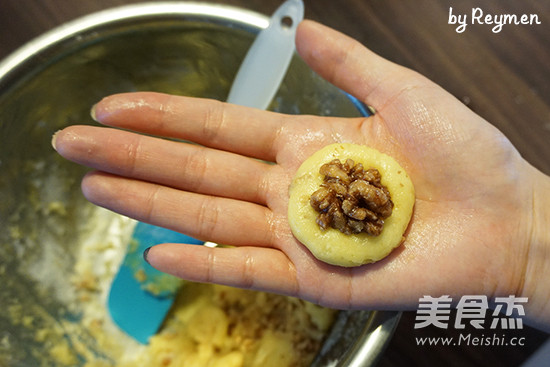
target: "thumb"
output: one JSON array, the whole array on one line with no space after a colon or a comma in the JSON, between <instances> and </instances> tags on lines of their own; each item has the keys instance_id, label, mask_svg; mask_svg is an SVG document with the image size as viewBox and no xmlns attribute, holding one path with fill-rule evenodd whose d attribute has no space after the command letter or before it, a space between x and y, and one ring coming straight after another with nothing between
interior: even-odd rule
<instances>
[{"instance_id":1,"label":"thumb","mask_svg":"<svg viewBox=\"0 0 550 367\"><path fill-rule=\"evenodd\" d=\"M388 103L398 90L402 90L404 84L415 83L424 78L413 71L389 61L369 50L357 41L345 35L330 28L310 20L304 20L297 29L296 42L297 51L306 63L318 74L331 83L379 110Z\"/></svg>"}]
</instances>

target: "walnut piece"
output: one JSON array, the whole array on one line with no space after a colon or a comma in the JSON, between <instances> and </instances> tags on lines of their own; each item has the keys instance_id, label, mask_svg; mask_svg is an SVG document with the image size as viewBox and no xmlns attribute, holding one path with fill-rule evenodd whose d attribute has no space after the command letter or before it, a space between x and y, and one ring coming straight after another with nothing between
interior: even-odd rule
<instances>
[{"instance_id":1,"label":"walnut piece","mask_svg":"<svg viewBox=\"0 0 550 367\"><path fill-rule=\"evenodd\" d=\"M347 159L343 164L339 159L335 159L330 162L322 165L319 172L324 178L320 188L311 195L309 204L319 213L316 220L321 229L325 230L331 227L347 235L364 232L372 236L377 236L381 234L385 219L391 215L394 204L391 199L389 190L381 184L381 175L377 169L365 169L361 163L356 164L352 159Z\"/></svg>"}]
</instances>

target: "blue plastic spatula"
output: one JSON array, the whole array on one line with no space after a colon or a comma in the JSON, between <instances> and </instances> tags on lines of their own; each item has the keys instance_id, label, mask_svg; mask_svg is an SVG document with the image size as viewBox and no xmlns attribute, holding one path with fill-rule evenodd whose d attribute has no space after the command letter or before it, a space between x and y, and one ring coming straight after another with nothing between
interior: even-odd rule
<instances>
[{"instance_id":1,"label":"blue plastic spatula","mask_svg":"<svg viewBox=\"0 0 550 367\"><path fill-rule=\"evenodd\" d=\"M176 293L181 284L180 280L153 268L144 261L142 254L149 247L156 244L167 243L201 244L202 242L180 233L143 223L139 221L136 226L124 260L111 286L108 301L108 308L113 320L120 328L139 342L146 344L151 336L157 332L172 304ZM297 25L303 20L304 6L302 0L287 0L273 14L267 27L259 33L242 63L233 83L227 102L262 109L267 107L278 89L287 69L295 49L294 39Z\"/></svg>"},{"instance_id":2,"label":"blue plastic spatula","mask_svg":"<svg viewBox=\"0 0 550 367\"><path fill-rule=\"evenodd\" d=\"M108 308L114 322L123 330L139 342L145 344L148 340L158 329L173 302L174 296L181 283L180 279L161 272L152 267L143 260L143 252L152 244L169 243L202 244L202 242L183 234L138 221L134 230L132 239L128 246L127 253L111 286L108 301Z\"/></svg>"}]
</instances>

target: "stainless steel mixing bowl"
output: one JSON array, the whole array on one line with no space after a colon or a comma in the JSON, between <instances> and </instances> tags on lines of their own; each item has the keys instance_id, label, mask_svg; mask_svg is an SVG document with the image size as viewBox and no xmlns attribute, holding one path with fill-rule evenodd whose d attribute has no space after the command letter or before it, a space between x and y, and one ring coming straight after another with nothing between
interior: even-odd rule
<instances>
[{"instance_id":1,"label":"stainless steel mixing bowl","mask_svg":"<svg viewBox=\"0 0 550 367\"><path fill-rule=\"evenodd\" d=\"M85 239L82 232L95 208L83 199L78 185L85 169L60 159L50 146L51 135L57 130L72 124L94 124L88 115L91 105L106 95L118 92L148 90L225 100L234 75L255 34L269 22L266 16L237 8L202 3L174 2L133 5L93 14L54 29L16 51L0 64L0 307L0 366L30 366L51 365L47 337L37 337L40 331L54 329L67 340L70 348L76 348L75 339L93 349L94 340L78 327L81 316L78 308L68 304L71 275ZM376 362L399 320L399 313L371 311L341 312L313 366L368 366ZM296 56L270 109L286 113L349 116L360 116L361 105L317 76ZM102 350L93 350L100 356ZM85 357L77 362L82 365Z\"/></svg>"}]
</instances>

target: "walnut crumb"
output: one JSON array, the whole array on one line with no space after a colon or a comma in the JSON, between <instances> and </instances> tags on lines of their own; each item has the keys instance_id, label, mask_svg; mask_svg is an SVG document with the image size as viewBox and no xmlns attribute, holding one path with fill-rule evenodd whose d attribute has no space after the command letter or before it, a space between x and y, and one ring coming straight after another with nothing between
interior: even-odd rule
<instances>
[{"instance_id":1,"label":"walnut crumb","mask_svg":"<svg viewBox=\"0 0 550 367\"><path fill-rule=\"evenodd\" d=\"M343 165L338 158L321 166L319 171L324 178L320 188L311 195L309 204L319 213L316 222L323 231L330 227L338 230L347 235L351 234L366 233L373 236L381 235L385 219L391 215L394 206L388 189L382 185L380 172L376 169L365 169L361 163L356 164L352 159L347 159Z\"/></svg>"}]
</instances>

